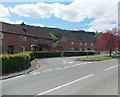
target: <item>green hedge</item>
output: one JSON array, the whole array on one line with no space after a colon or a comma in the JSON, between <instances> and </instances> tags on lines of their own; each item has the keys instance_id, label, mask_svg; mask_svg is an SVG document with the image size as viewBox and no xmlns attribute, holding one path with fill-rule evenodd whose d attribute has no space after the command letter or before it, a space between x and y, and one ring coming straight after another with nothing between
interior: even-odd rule
<instances>
[{"instance_id":1,"label":"green hedge","mask_svg":"<svg viewBox=\"0 0 120 97\"><path fill-rule=\"evenodd\" d=\"M86 54L91 55L95 54L93 53L95 52L90 52L86 53L88 52L73 51L55 51L57 52L53 51L55 52L41 51L30 52L32 51L28 52L25 52L17 54L12 54L14 55L8 54L4 54L0 56L0 57L2 60L2 64L0 64L2 68L2 72L3 74L10 73L11 73L24 70L30 67L30 61L31 61L36 58L40 58L55 57L60 57L61 55L63 56L67 56L65 57L70 56L77 56L88 55Z\"/></svg>"},{"instance_id":2,"label":"green hedge","mask_svg":"<svg viewBox=\"0 0 120 97\"><path fill-rule=\"evenodd\" d=\"M90 55L94 55L96 53L94 52L87 52L75 51L64 51L64 56L67 56L65 57L70 56L79 56Z\"/></svg>"},{"instance_id":3,"label":"green hedge","mask_svg":"<svg viewBox=\"0 0 120 97\"><path fill-rule=\"evenodd\" d=\"M0 56L0 57L2 61L2 67L1 65L2 69L2 74L11 73L24 70L30 67L30 61L34 59L33 54L32 52L23 52L25 53L13 54L15 55L8 54L4 54Z\"/></svg>"},{"instance_id":4,"label":"green hedge","mask_svg":"<svg viewBox=\"0 0 120 97\"><path fill-rule=\"evenodd\" d=\"M60 57L61 55L66 57L69 56L67 57L72 56L81 56L89 54L87 55L93 55L96 53L92 52L87 52L73 51L59 51L55 52L54 50L54 52L50 52L44 51L43 52L37 51L38 52L34 52L35 59L36 58L41 58L54 57Z\"/></svg>"},{"instance_id":5,"label":"green hedge","mask_svg":"<svg viewBox=\"0 0 120 97\"><path fill-rule=\"evenodd\" d=\"M60 57L61 56L61 52L53 52L41 51L43 52L37 51L39 52L34 52L35 59L36 58L41 58L54 57Z\"/></svg>"}]
</instances>

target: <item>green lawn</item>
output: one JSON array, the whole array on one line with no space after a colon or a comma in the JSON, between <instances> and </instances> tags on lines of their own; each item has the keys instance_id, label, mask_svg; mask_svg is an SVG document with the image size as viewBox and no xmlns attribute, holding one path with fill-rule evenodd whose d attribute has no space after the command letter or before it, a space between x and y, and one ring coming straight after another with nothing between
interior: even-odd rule
<instances>
[{"instance_id":1,"label":"green lawn","mask_svg":"<svg viewBox=\"0 0 120 97\"><path fill-rule=\"evenodd\" d=\"M91 56L87 57L81 57L76 60L83 61L98 61L105 60L109 59L116 58L120 57L120 56Z\"/></svg>"}]
</instances>

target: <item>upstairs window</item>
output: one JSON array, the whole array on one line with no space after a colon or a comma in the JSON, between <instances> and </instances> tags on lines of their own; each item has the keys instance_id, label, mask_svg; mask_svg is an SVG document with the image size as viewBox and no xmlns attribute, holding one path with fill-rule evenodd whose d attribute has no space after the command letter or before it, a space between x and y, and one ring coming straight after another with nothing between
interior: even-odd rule
<instances>
[{"instance_id":1,"label":"upstairs window","mask_svg":"<svg viewBox=\"0 0 120 97\"><path fill-rule=\"evenodd\" d=\"M74 45L74 43L75 42L71 41L71 45Z\"/></svg>"},{"instance_id":2,"label":"upstairs window","mask_svg":"<svg viewBox=\"0 0 120 97\"><path fill-rule=\"evenodd\" d=\"M32 40L33 41L38 41L38 38L37 37L33 37Z\"/></svg>"},{"instance_id":3,"label":"upstairs window","mask_svg":"<svg viewBox=\"0 0 120 97\"><path fill-rule=\"evenodd\" d=\"M26 41L26 36L20 36L19 39L21 41Z\"/></svg>"},{"instance_id":4,"label":"upstairs window","mask_svg":"<svg viewBox=\"0 0 120 97\"><path fill-rule=\"evenodd\" d=\"M91 47L92 46L95 44L91 43Z\"/></svg>"},{"instance_id":5,"label":"upstairs window","mask_svg":"<svg viewBox=\"0 0 120 97\"><path fill-rule=\"evenodd\" d=\"M84 43L85 47L87 44L88 43Z\"/></svg>"},{"instance_id":6,"label":"upstairs window","mask_svg":"<svg viewBox=\"0 0 120 97\"><path fill-rule=\"evenodd\" d=\"M82 41L81 43L80 41L80 45L83 45Z\"/></svg>"},{"instance_id":7,"label":"upstairs window","mask_svg":"<svg viewBox=\"0 0 120 97\"><path fill-rule=\"evenodd\" d=\"M50 42L50 40L47 40L46 43L49 44Z\"/></svg>"}]
</instances>

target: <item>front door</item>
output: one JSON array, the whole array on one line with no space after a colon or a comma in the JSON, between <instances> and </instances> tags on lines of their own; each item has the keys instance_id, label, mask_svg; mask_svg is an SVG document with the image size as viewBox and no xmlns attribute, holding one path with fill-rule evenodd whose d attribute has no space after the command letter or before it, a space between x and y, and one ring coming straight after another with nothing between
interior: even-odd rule
<instances>
[{"instance_id":1,"label":"front door","mask_svg":"<svg viewBox=\"0 0 120 97\"><path fill-rule=\"evenodd\" d=\"M14 46L8 46L8 54L13 54L13 52Z\"/></svg>"},{"instance_id":2,"label":"front door","mask_svg":"<svg viewBox=\"0 0 120 97\"><path fill-rule=\"evenodd\" d=\"M39 51L42 51L42 47L39 47Z\"/></svg>"}]
</instances>

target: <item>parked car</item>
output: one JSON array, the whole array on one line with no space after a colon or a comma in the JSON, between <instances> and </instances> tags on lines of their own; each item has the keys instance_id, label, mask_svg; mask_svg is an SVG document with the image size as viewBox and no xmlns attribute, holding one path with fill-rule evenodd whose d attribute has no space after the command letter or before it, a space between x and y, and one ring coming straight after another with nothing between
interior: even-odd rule
<instances>
[{"instance_id":1,"label":"parked car","mask_svg":"<svg viewBox=\"0 0 120 97\"><path fill-rule=\"evenodd\" d=\"M120 55L120 51L116 50L118 51L114 51L113 55Z\"/></svg>"}]
</instances>

